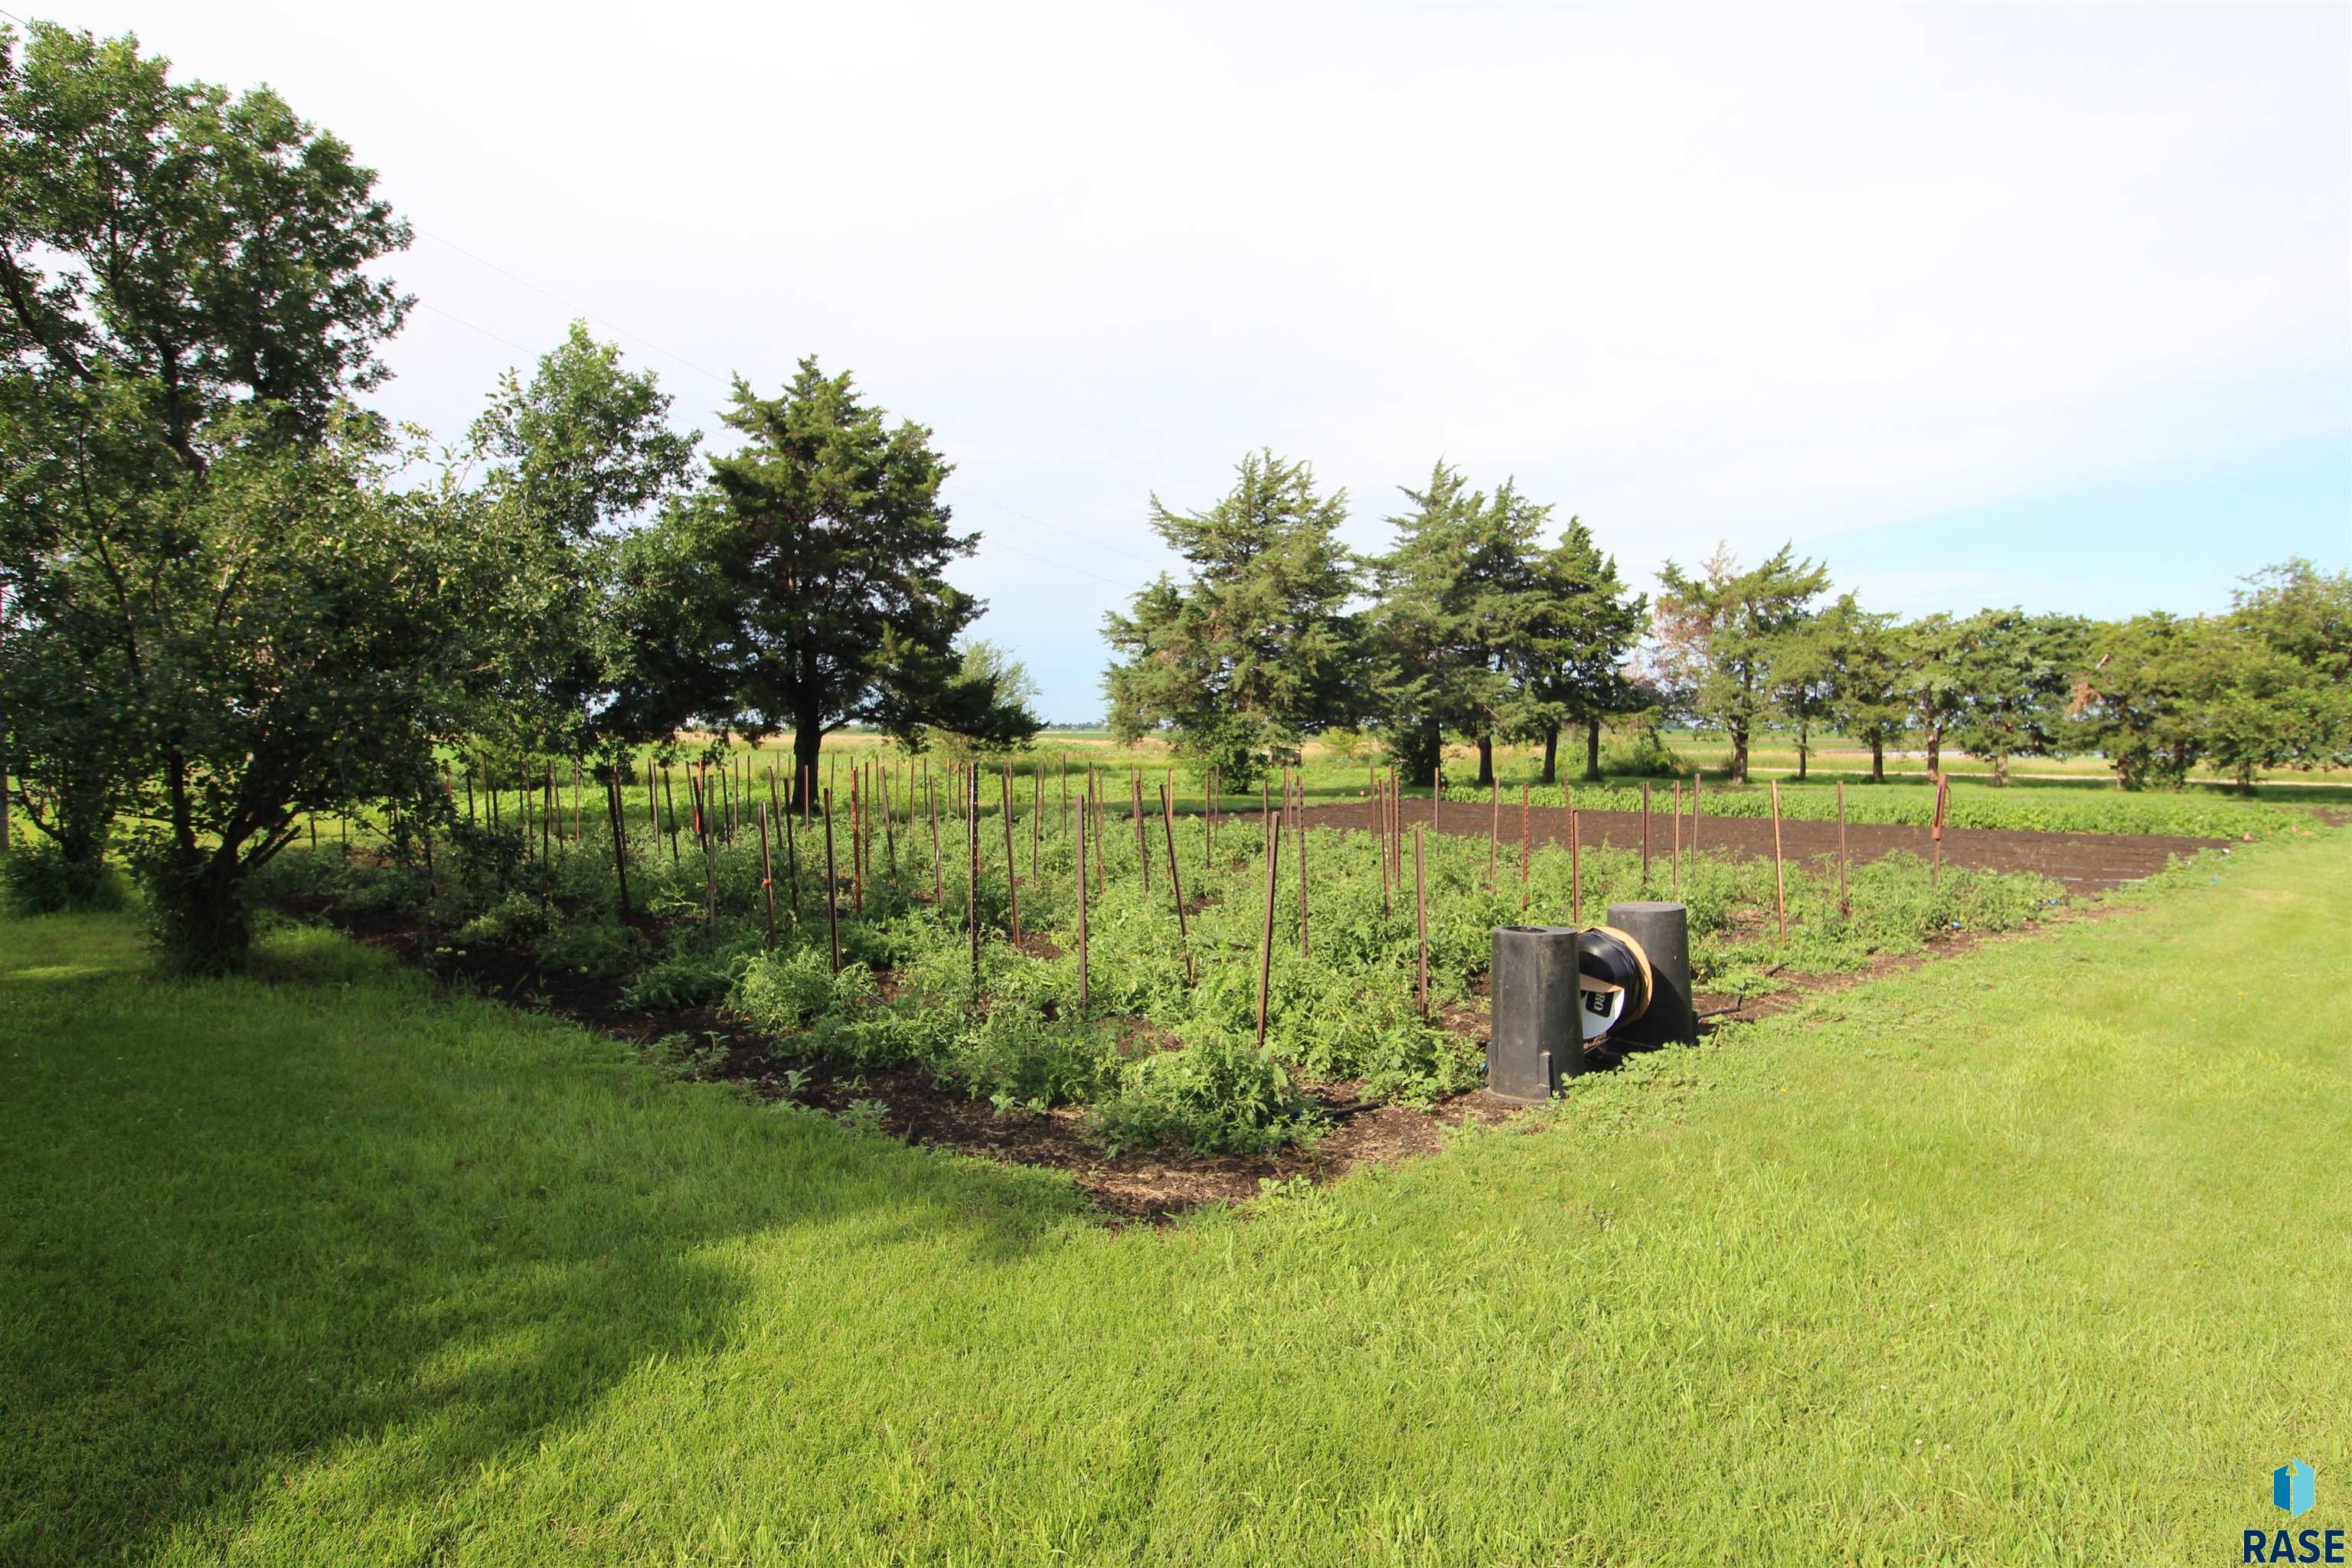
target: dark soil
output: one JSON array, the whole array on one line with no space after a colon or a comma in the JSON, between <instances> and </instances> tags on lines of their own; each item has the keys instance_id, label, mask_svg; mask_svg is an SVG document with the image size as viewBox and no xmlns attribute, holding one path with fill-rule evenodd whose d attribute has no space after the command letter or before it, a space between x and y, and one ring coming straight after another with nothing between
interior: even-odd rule
<instances>
[{"instance_id":1,"label":"dark soil","mask_svg":"<svg viewBox=\"0 0 2352 1568\"><path fill-rule=\"evenodd\" d=\"M2096 893L2145 878L2162 868L2169 858L2228 843L2226 839L2181 837L2059 833L1948 827L1943 833L1943 858L1951 864L1990 870L2035 873L2060 881L2071 894ZM1769 858L1773 848L1773 824L1767 818L1701 816L1694 826L1687 812L1683 820L1685 850L1692 832L1704 851ZM1935 852L1930 829L1923 826L1850 824L1843 829L1850 858L1860 863L1902 850L1930 859ZM1580 842L1629 850L1642 847L1644 825L1640 812L1578 812ZM1792 860L1837 854L1841 829L1835 822L1783 820L1780 827L1782 854ZM1449 799L1437 814L1437 828L1447 833L1483 837L1497 828L1491 802ZM1378 806L1369 803L1309 807L1309 820L1322 826L1372 831L1379 826ZM1563 807L1544 805L1528 812L1528 834L1537 843L1566 843L1567 825ZM1669 806L1662 800L1648 825L1652 852L1663 860L1673 849L1676 826ZM1520 840L1521 809L1506 799L1500 813L1499 833L1507 855ZM1423 797L1402 803L1405 826L1432 822L1432 803Z\"/></svg>"}]
</instances>

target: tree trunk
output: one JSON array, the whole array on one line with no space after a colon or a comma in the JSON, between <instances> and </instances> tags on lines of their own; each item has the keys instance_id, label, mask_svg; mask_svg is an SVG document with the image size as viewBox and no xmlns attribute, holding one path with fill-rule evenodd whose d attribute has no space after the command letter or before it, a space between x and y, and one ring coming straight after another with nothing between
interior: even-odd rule
<instances>
[{"instance_id":1,"label":"tree trunk","mask_svg":"<svg viewBox=\"0 0 2352 1568\"><path fill-rule=\"evenodd\" d=\"M2007 752L1996 753L1993 759L1994 765L1992 781L1995 787L2005 787L2008 782L2009 763L2010 759Z\"/></svg>"},{"instance_id":2,"label":"tree trunk","mask_svg":"<svg viewBox=\"0 0 2352 1568\"><path fill-rule=\"evenodd\" d=\"M1872 741L1872 783L1882 784L1885 781L1884 763L1885 743L1883 735L1874 734Z\"/></svg>"},{"instance_id":3,"label":"tree trunk","mask_svg":"<svg viewBox=\"0 0 2352 1568\"><path fill-rule=\"evenodd\" d=\"M824 737L820 724L813 719L795 721L793 734L793 751L794 765L789 801L793 809L814 809L821 804L821 784L816 775ZM810 791L810 799L804 803L802 798L803 789Z\"/></svg>"},{"instance_id":4,"label":"tree trunk","mask_svg":"<svg viewBox=\"0 0 2352 1568\"><path fill-rule=\"evenodd\" d=\"M1557 755L1560 727L1556 723L1545 727L1541 783L1549 786L1557 782Z\"/></svg>"},{"instance_id":5,"label":"tree trunk","mask_svg":"<svg viewBox=\"0 0 2352 1568\"><path fill-rule=\"evenodd\" d=\"M153 888L165 958L179 973L214 977L241 970L249 955L252 930L245 898L243 866L225 850L209 854L184 850Z\"/></svg>"},{"instance_id":6,"label":"tree trunk","mask_svg":"<svg viewBox=\"0 0 2352 1568\"><path fill-rule=\"evenodd\" d=\"M1745 725L1734 725L1729 731L1732 745L1731 773L1733 781L1742 785L1748 783L1748 733Z\"/></svg>"},{"instance_id":7,"label":"tree trunk","mask_svg":"<svg viewBox=\"0 0 2352 1568\"><path fill-rule=\"evenodd\" d=\"M1931 779L1938 774L1940 770L1941 732L1939 729L1931 729L1926 732L1926 752L1927 770Z\"/></svg>"},{"instance_id":8,"label":"tree trunk","mask_svg":"<svg viewBox=\"0 0 2352 1568\"><path fill-rule=\"evenodd\" d=\"M1482 733L1476 742L1479 762L1478 784L1482 787L1491 786L1495 782L1493 753L1493 740L1491 734Z\"/></svg>"},{"instance_id":9,"label":"tree trunk","mask_svg":"<svg viewBox=\"0 0 2352 1568\"><path fill-rule=\"evenodd\" d=\"M1601 726L1598 719L1592 719L1586 723L1586 761L1584 777L1589 782L1598 783L1601 781Z\"/></svg>"},{"instance_id":10,"label":"tree trunk","mask_svg":"<svg viewBox=\"0 0 2352 1568\"><path fill-rule=\"evenodd\" d=\"M1809 729L1801 725L1797 741L1797 751L1799 764L1794 782L1801 784L1807 781L1809 763Z\"/></svg>"}]
</instances>

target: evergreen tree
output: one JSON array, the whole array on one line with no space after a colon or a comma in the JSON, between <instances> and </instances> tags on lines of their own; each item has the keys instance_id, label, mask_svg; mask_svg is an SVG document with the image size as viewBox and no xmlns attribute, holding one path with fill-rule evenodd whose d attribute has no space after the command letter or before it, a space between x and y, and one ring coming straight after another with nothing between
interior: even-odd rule
<instances>
[{"instance_id":1,"label":"evergreen tree","mask_svg":"<svg viewBox=\"0 0 2352 1568\"><path fill-rule=\"evenodd\" d=\"M1601 729L1606 719L1647 708L1652 697L1627 679L1625 664L1647 625L1648 599L1622 584L1614 558L1601 552L1589 528L1572 516L1558 542L1532 562L1529 610L1517 622L1517 640L1506 655L1515 683L1511 734L1543 741L1542 783L1556 783L1558 742L1564 723L1581 723L1586 734L1585 778L1599 780Z\"/></svg>"},{"instance_id":2,"label":"evergreen tree","mask_svg":"<svg viewBox=\"0 0 2352 1568\"><path fill-rule=\"evenodd\" d=\"M2066 709L2080 744L2106 757L2119 787L2131 790L2185 780L2199 753L2195 681L2191 674L2197 623L2159 611L2091 628L2080 674L2073 683Z\"/></svg>"},{"instance_id":3,"label":"evergreen tree","mask_svg":"<svg viewBox=\"0 0 2352 1568\"><path fill-rule=\"evenodd\" d=\"M1901 687L1902 631L1890 615L1863 610L1853 594L1843 595L1819 619L1832 647L1833 659L1829 721L1848 736L1869 745L1872 755L1871 782L1884 783L1885 747L1902 736L1908 710Z\"/></svg>"},{"instance_id":4,"label":"evergreen tree","mask_svg":"<svg viewBox=\"0 0 2352 1568\"><path fill-rule=\"evenodd\" d=\"M2076 616L2029 616L2017 609L1986 609L1957 626L1958 678L1964 697L1953 738L1970 754L1993 763L1993 784L2005 786L2011 760L2018 755L2044 755L2058 745L2073 675L2080 668L2088 626Z\"/></svg>"},{"instance_id":5,"label":"evergreen tree","mask_svg":"<svg viewBox=\"0 0 2352 1568\"><path fill-rule=\"evenodd\" d=\"M938 492L950 468L931 447L929 429L903 420L894 426L856 390L850 374L826 376L807 358L782 396L761 399L740 377L724 422L743 438L738 451L709 458L710 482L622 549L621 635L631 652L617 715L640 729L696 724L757 739L786 727L793 735L795 796L817 766L823 737L853 721L866 721L915 743L935 724L970 725L994 698L964 684L956 640L984 606L945 581L947 564L972 553L978 535L956 533Z\"/></svg>"},{"instance_id":6,"label":"evergreen tree","mask_svg":"<svg viewBox=\"0 0 2352 1568\"><path fill-rule=\"evenodd\" d=\"M1381 658L1378 704L1392 751L1412 783L1432 782L1446 732L1465 734L1478 748L1480 785L1493 783L1493 747L1498 730L1531 722L1516 679L1543 627L1536 542L1551 509L1521 497L1507 480L1492 496L1470 489L1462 472L1439 462L1424 489L1400 487L1413 510L1387 519L1398 536L1391 550L1371 563L1380 596L1371 622Z\"/></svg>"},{"instance_id":7,"label":"evergreen tree","mask_svg":"<svg viewBox=\"0 0 2352 1568\"><path fill-rule=\"evenodd\" d=\"M1806 616L1785 627L1771 639L1765 658L1766 683L1773 720L1794 732L1798 759L1795 781L1802 784L1808 777L1813 734L1829 722L1835 710L1837 684L1844 637L1841 609L1853 602L1849 595L1822 614Z\"/></svg>"},{"instance_id":8,"label":"evergreen tree","mask_svg":"<svg viewBox=\"0 0 2352 1568\"><path fill-rule=\"evenodd\" d=\"M1809 605L1829 584L1826 567L1794 556L1792 545L1785 545L1757 567L1743 571L1727 549L1721 548L1693 576L1669 559L1659 574L1661 587L1654 625L1663 667L1695 718L1727 733L1732 747L1731 773L1736 781L1747 783L1750 736L1769 709L1769 660L1776 640L1804 619Z\"/></svg>"},{"instance_id":9,"label":"evergreen tree","mask_svg":"<svg viewBox=\"0 0 2352 1568\"><path fill-rule=\"evenodd\" d=\"M1151 497L1150 524L1190 569L1183 582L1164 574L1134 596L1129 613L1106 616L1106 637L1120 658L1106 671L1113 728L1126 738L1165 730L1181 756L1235 787L1245 786L1274 761L1291 752L1304 734L1346 719L1356 703L1351 675L1360 631L1346 605L1357 591L1356 563L1336 536L1347 512L1345 492L1318 495L1311 467L1263 450L1239 462L1234 489L1208 510L1179 513Z\"/></svg>"}]
</instances>

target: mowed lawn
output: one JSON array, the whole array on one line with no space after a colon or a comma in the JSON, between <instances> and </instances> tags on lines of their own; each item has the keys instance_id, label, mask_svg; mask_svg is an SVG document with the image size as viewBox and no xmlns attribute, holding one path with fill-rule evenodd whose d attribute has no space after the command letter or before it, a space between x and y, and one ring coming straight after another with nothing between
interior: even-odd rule
<instances>
[{"instance_id":1,"label":"mowed lawn","mask_svg":"<svg viewBox=\"0 0 2352 1568\"><path fill-rule=\"evenodd\" d=\"M1163 1228L1107 1229L1050 1176L936 1156L656 1076L617 1044L425 987L322 934L278 938L266 978L200 986L151 982L126 921L0 923L0 1563L2021 1563L2237 1562L2242 1531L2273 1526L2268 1472L2292 1457L2317 1470L2320 1505L2296 1526L2352 1525L2352 835L2247 847L2111 915L1988 946L1585 1084L1538 1130L1468 1135L1439 1157Z\"/></svg>"}]
</instances>

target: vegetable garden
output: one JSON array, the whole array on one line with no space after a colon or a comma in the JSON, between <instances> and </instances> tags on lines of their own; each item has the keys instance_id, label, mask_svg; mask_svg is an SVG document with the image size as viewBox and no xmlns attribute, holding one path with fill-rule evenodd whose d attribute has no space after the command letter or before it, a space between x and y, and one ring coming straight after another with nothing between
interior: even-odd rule
<instances>
[{"instance_id":1,"label":"vegetable garden","mask_svg":"<svg viewBox=\"0 0 2352 1568\"><path fill-rule=\"evenodd\" d=\"M331 836L268 868L266 897L364 929L407 929L435 966L503 980L518 997L602 997L604 1015L673 1021L647 1047L681 1072L750 1079L782 1098L805 1097L820 1079L843 1113L892 1122L891 1105L859 1094L863 1075L895 1073L1007 1123L1071 1113L1101 1160L1140 1149L1248 1156L1311 1153L1339 1121L1374 1105L1431 1106L1480 1085L1484 983L1493 927L1527 919L1598 921L1610 900L1673 896L1688 903L1698 989L1756 996L1801 976L1847 973L1951 934L2018 928L2063 901L2056 883L1898 854L1851 866L1691 852L1659 814L1653 850L1538 841L1531 802L1441 808L1492 827L1480 835L1416 832L1381 779L1381 832L1322 826L1294 787L1241 811L1238 801L1175 806L1161 771L1095 769L1040 756L1012 766L961 766L872 748L828 762L832 783L795 811L769 758L736 750L706 766L622 768L604 780L562 781L545 767L452 770L436 813L395 816L355 843Z\"/></svg>"}]
</instances>

